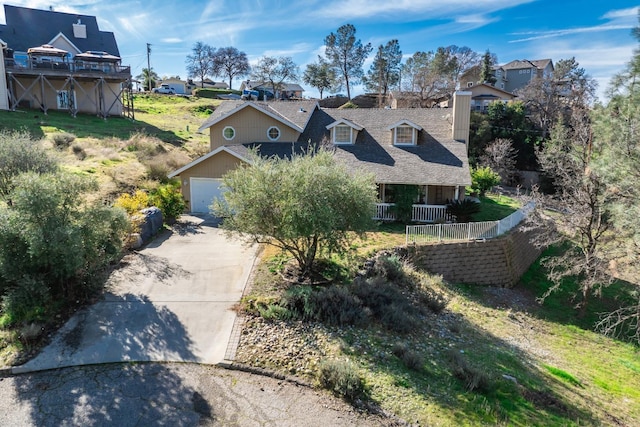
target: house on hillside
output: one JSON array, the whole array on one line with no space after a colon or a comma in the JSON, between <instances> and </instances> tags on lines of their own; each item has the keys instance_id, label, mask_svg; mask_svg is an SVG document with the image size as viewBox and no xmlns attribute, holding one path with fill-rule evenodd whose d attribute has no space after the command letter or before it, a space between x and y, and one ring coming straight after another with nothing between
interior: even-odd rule
<instances>
[{"instance_id":1,"label":"house on hillside","mask_svg":"<svg viewBox=\"0 0 640 427\"><path fill-rule=\"evenodd\" d=\"M478 84L466 89L467 91L471 92L471 110L479 112L486 112L490 104L497 102L503 102L503 103L511 101L517 98L515 94L502 90L487 84Z\"/></svg>"},{"instance_id":2,"label":"house on hillside","mask_svg":"<svg viewBox=\"0 0 640 427\"><path fill-rule=\"evenodd\" d=\"M260 81L254 81L248 80L242 82L240 89L241 91L246 90L253 90L264 91L270 93L272 93L275 99L301 99L303 95L304 89L299 84L282 82L281 87L276 87L276 93L273 93L273 89L270 82Z\"/></svg>"},{"instance_id":3,"label":"house on hillside","mask_svg":"<svg viewBox=\"0 0 640 427\"><path fill-rule=\"evenodd\" d=\"M492 67L493 76L496 78L496 82L490 86L512 93L523 88L532 80L537 77L546 77L552 74L554 70L552 59L542 59L540 60L515 60L503 65L496 65ZM477 65L465 71L460 78L460 88L463 90L468 90L474 86L487 83L480 82L481 66Z\"/></svg>"},{"instance_id":4,"label":"house on hillside","mask_svg":"<svg viewBox=\"0 0 640 427\"><path fill-rule=\"evenodd\" d=\"M190 94L191 92L190 88L191 86L188 81L183 80L175 78L169 78L157 82L155 87L160 87L160 85L167 85L168 88L172 89L177 94Z\"/></svg>"},{"instance_id":5,"label":"house on hillside","mask_svg":"<svg viewBox=\"0 0 640 427\"><path fill-rule=\"evenodd\" d=\"M6 24L0 26L1 55L0 62L0 74L5 81L0 85L0 109L15 110L22 107L39 109L46 113L50 109L69 111L73 116L78 112L96 114L103 117L133 113L132 83L130 67L122 66L118 47L113 33L100 30L95 16L82 15L4 5Z\"/></svg>"},{"instance_id":6,"label":"house on hillside","mask_svg":"<svg viewBox=\"0 0 640 427\"><path fill-rule=\"evenodd\" d=\"M420 192L413 209L414 221L432 222L445 217L447 200L464 198L466 188L471 182L467 153L469 134L471 92L459 92L454 96L454 109L321 109L315 101L278 102L224 101L200 127L200 131L208 130L210 137L210 152L168 175L179 178L183 195L191 212L208 212L213 199L222 193L221 178L227 172L241 165L251 163L250 149L256 150L260 155L285 157L297 152L320 145L329 145L333 150L335 158L348 165L350 169L360 168L374 174L380 197L375 218L385 220L393 219L392 209L398 184L419 185Z\"/></svg>"}]
</instances>

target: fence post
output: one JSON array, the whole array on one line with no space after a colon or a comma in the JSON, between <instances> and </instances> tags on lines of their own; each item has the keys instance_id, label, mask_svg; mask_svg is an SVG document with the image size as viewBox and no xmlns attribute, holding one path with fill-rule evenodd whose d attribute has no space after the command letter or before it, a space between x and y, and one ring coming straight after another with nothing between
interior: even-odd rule
<instances>
[{"instance_id":1,"label":"fence post","mask_svg":"<svg viewBox=\"0 0 640 427\"><path fill-rule=\"evenodd\" d=\"M441 242L442 240L442 224L439 224L439 226L438 231L439 229L438 238L438 242Z\"/></svg>"},{"instance_id":2,"label":"fence post","mask_svg":"<svg viewBox=\"0 0 640 427\"><path fill-rule=\"evenodd\" d=\"M497 225L497 236L500 236L502 234L501 227L501 221L496 221Z\"/></svg>"},{"instance_id":3,"label":"fence post","mask_svg":"<svg viewBox=\"0 0 640 427\"><path fill-rule=\"evenodd\" d=\"M468 236L467 240L471 240L471 223L467 223L468 232Z\"/></svg>"}]
</instances>

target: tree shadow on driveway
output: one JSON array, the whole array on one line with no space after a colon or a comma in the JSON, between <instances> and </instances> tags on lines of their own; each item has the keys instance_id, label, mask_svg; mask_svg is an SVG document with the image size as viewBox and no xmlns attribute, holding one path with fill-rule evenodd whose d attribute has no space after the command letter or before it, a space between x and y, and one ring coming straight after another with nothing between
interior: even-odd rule
<instances>
[{"instance_id":1,"label":"tree shadow on driveway","mask_svg":"<svg viewBox=\"0 0 640 427\"><path fill-rule=\"evenodd\" d=\"M164 305L155 304L146 297L132 294L117 295L108 293L105 300L99 302L76 313L59 331L48 346L43 349L35 358L21 366L14 368L14 373L19 373L73 366L130 361L186 361L199 362L194 344L187 331L177 315Z\"/></svg>"}]
</instances>

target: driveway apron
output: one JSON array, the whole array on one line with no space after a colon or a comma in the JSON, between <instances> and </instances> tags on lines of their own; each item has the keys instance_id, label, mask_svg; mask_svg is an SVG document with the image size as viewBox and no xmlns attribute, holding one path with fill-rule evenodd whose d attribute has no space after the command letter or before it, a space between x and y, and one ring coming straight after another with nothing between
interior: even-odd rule
<instances>
[{"instance_id":1,"label":"driveway apron","mask_svg":"<svg viewBox=\"0 0 640 427\"><path fill-rule=\"evenodd\" d=\"M13 373L19 373L79 365L131 361L195 362L213 364L223 361L236 316L232 308L240 300L256 256L256 248L246 246L235 240L228 240L212 220L186 216L170 232L166 231L142 250L127 255L109 278L104 298L91 306L79 311L57 332L48 346L32 360L13 369Z\"/></svg>"}]
</instances>

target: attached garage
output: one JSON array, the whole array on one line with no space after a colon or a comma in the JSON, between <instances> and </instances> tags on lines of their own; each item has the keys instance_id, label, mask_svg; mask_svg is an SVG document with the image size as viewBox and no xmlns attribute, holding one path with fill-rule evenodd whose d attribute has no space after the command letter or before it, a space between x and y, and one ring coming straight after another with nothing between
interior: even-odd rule
<instances>
[{"instance_id":1,"label":"attached garage","mask_svg":"<svg viewBox=\"0 0 640 427\"><path fill-rule=\"evenodd\" d=\"M203 178L190 177L190 191L191 211L194 213L208 213L212 204L214 199L221 197L223 192L222 183L221 179Z\"/></svg>"},{"instance_id":2,"label":"attached garage","mask_svg":"<svg viewBox=\"0 0 640 427\"><path fill-rule=\"evenodd\" d=\"M208 213L213 199L221 196L223 192L222 183L222 177L226 173L235 169L242 164L246 164L250 162L242 156L226 147L219 147L219 148L199 158L179 169L169 174L169 178L179 177L181 185L182 194L187 204L188 211L194 213Z\"/></svg>"}]
</instances>

